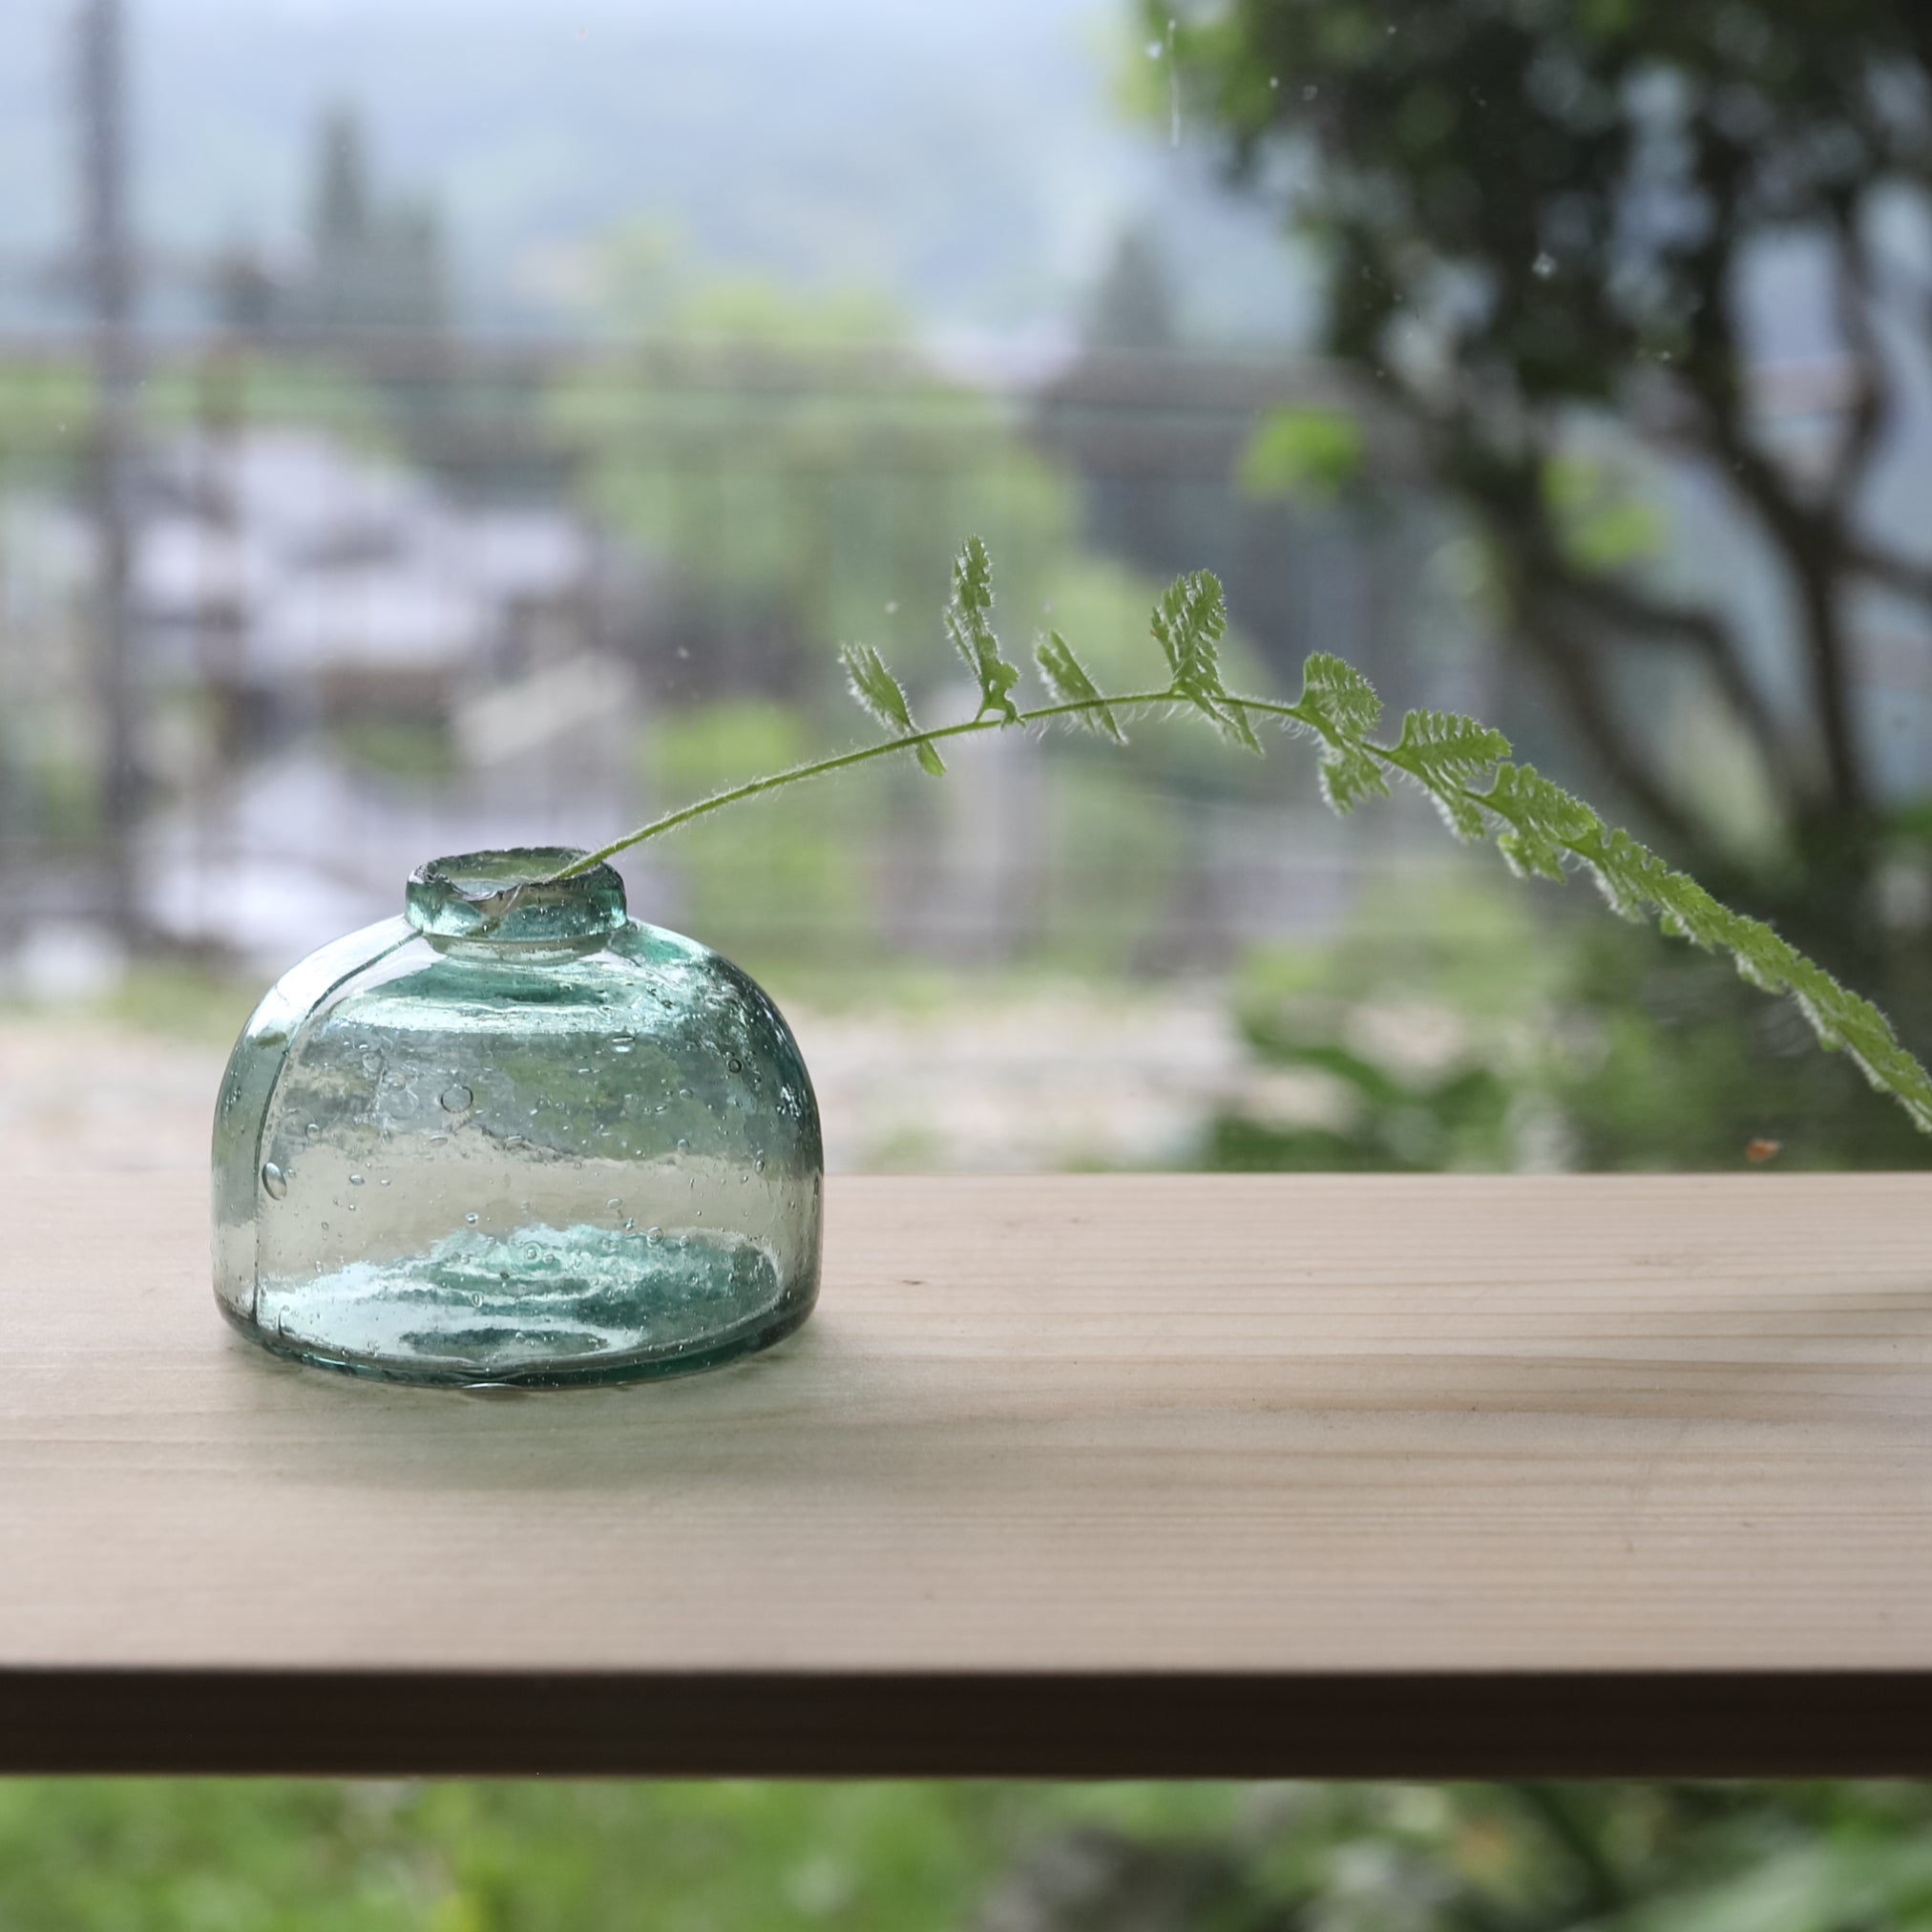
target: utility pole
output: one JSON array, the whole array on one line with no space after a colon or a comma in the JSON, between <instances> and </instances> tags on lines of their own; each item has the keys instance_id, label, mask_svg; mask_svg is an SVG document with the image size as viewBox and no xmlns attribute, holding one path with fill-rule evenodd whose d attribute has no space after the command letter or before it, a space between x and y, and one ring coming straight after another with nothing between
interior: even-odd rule
<instances>
[{"instance_id":1,"label":"utility pole","mask_svg":"<svg viewBox=\"0 0 1932 1932\"><path fill-rule=\"evenodd\" d=\"M127 214L128 153L122 0L79 0L76 16L78 159L81 193L81 278L90 314L94 404L86 478L97 546L94 606L94 677L99 730L101 824L107 917L122 940L136 939L138 923L131 845L140 796L130 601L132 535L129 497L137 378L133 333L135 265Z\"/></svg>"}]
</instances>

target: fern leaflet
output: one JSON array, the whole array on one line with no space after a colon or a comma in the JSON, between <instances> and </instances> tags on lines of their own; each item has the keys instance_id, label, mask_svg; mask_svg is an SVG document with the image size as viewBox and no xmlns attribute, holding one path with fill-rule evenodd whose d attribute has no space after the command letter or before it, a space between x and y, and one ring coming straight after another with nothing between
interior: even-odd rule
<instances>
[{"instance_id":1,"label":"fern leaflet","mask_svg":"<svg viewBox=\"0 0 1932 1932\"><path fill-rule=\"evenodd\" d=\"M1221 583L1210 572L1198 571L1176 578L1151 612L1150 630L1168 660L1172 695L1193 704L1228 740L1258 754L1262 749L1243 707L1230 699L1223 687L1217 647L1228 622Z\"/></svg>"},{"instance_id":2,"label":"fern leaflet","mask_svg":"<svg viewBox=\"0 0 1932 1932\"><path fill-rule=\"evenodd\" d=\"M1036 641L1035 656L1041 677L1053 697L1061 704L1084 707L1074 715L1077 722L1122 746L1128 741L1106 701L1102 699L1081 662L1058 632L1049 632Z\"/></svg>"},{"instance_id":3,"label":"fern leaflet","mask_svg":"<svg viewBox=\"0 0 1932 1932\"><path fill-rule=\"evenodd\" d=\"M911 736L916 732L905 692L873 647L863 644L847 644L839 653L852 697L885 731L895 736ZM943 775L946 766L935 746L924 740L913 747L922 768L934 777Z\"/></svg>"},{"instance_id":4,"label":"fern leaflet","mask_svg":"<svg viewBox=\"0 0 1932 1932\"><path fill-rule=\"evenodd\" d=\"M980 715L997 710L1002 723L1018 723L1018 710L1010 694L1020 679L1020 669L1004 659L990 620L994 601L990 556L981 538L969 536L954 565L952 597L941 617L946 632L980 687Z\"/></svg>"}]
</instances>

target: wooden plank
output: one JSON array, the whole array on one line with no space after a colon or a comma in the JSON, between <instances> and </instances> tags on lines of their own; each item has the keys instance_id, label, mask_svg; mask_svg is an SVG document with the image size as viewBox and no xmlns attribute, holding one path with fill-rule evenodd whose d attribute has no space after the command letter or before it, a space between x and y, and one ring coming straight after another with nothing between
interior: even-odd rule
<instances>
[{"instance_id":1,"label":"wooden plank","mask_svg":"<svg viewBox=\"0 0 1932 1932\"><path fill-rule=\"evenodd\" d=\"M1917 1176L1587 1178L1114 1177L834 1181L823 1306L800 1336L739 1368L643 1388L487 1399L379 1386L277 1363L226 1333L207 1297L202 1192L178 1173L115 1173L38 1186L14 1208L0 1333L0 1768L1179 1773L1932 1771L1932 1180Z\"/></svg>"}]
</instances>

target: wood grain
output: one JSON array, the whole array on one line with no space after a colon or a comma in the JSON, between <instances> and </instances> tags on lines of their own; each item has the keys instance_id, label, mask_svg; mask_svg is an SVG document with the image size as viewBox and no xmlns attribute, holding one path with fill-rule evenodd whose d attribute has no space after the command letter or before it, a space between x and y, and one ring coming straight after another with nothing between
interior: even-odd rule
<instances>
[{"instance_id":1,"label":"wood grain","mask_svg":"<svg viewBox=\"0 0 1932 1932\"><path fill-rule=\"evenodd\" d=\"M178 1174L126 1173L38 1186L16 1206L0 1285L0 1768L1178 1773L1932 1771L1932 1180L1913 1176L1433 1179L1170 1177L834 1181L823 1304L805 1332L766 1357L684 1382L502 1399L388 1388L276 1363L223 1330L207 1292L203 1196Z\"/></svg>"}]
</instances>

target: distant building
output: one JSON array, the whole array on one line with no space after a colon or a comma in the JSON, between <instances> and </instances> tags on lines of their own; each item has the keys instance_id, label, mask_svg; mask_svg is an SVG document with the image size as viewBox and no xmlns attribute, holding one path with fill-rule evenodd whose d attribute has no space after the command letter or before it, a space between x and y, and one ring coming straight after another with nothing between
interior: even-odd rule
<instances>
[{"instance_id":1,"label":"distant building","mask_svg":"<svg viewBox=\"0 0 1932 1932\"><path fill-rule=\"evenodd\" d=\"M259 749L300 729L363 711L448 721L462 699L594 648L598 553L591 533L565 510L473 506L450 502L423 476L381 463L317 430L267 428L230 434L188 433L158 451L145 478L133 558L132 596L141 656L155 674L192 680L230 699Z\"/></svg>"},{"instance_id":2,"label":"distant building","mask_svg":"<svg viewBox=\"0 0 1932 1932\"><path fill-rule=\"evenodd\" d=\"M142 838L144 911L161 932L272 962L344 927L394 910L401 878L427 854L479 846L595 837L634 816L639 705L633 668L605 646L604 586L612 569L592 531L560 508L472 506L449 499L430 480L310 429L189 433L162 446L145 465L134 542L132 598L142 680L161 716L173 694L194 694L205 736L175 764L170 801L153 816Z\"/></svg>"}]
</instances>

